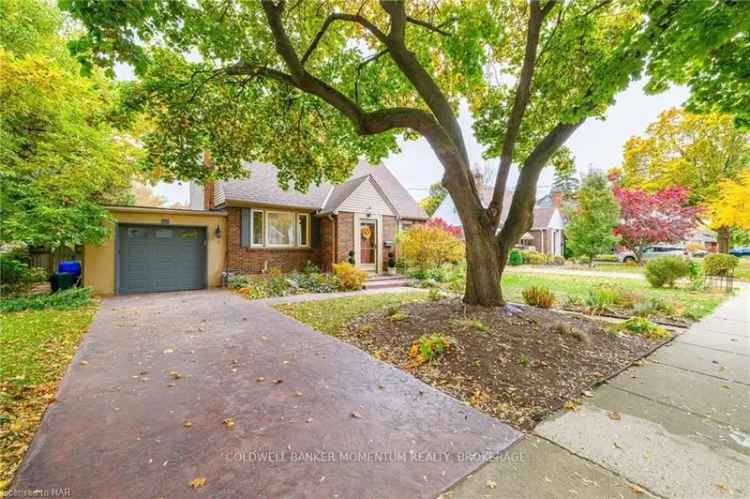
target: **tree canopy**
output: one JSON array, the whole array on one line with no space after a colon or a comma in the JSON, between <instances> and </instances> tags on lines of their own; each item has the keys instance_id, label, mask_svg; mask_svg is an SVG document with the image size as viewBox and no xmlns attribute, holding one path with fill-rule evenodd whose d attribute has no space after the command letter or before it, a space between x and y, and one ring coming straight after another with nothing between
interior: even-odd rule
<instances>
[{"instance_id":1,"label":"tree canopy","mask_svg":"<svg viewBox=\"0 0 750 499\"><path fill-rule=\"evenodd\" d=\"M399 148L397 138L426 137L445 173L441 182L453 198L467 239L467 302L494 306L503 302L497 284L509 250L532 224L532 211L540 172L587 117L602 117L616 94L641 75L652 48L670 49L678 43L668 36L682 18L682 0L665 0L657 5L627 1L483 0L433 2L427 1L308 1L172 0L168 2L100 2L92 0L61 0L61 4L82 22L88 31L71 46L84 66L131 63L140 79L127 94L126 109L148 113L155 127L144 139L150 165L179 178L243 175L242 160L266 161L278 166L283 187L292 181L300 190L324 180L343 181L361 155L376 162ZM468 154L456 114L463 98L476 118L475 134L490 156L501 158L490 205L484 206L472 175ZM706 28L702 43L704 50L712 50L744 25L735 22ZM519 165L521 173L507 218L497 231L511 165ZM725 0L721 11L747 18L747 6ZM199 152L209 150L215 164L208 172L199 161ZM716 2L696 0L705 10Z\"/></svg>"},{"instance_id":2,"label":"tree canopy","mask_svg":"<svg viewBox=\"0 0 750 499\"><path fill-rule=\"evenodd\" d=\"M733 116L738 127L746 129L750 127L750 2L725 0L663 1L643 2L652 21L644 35L652 40L648 70L650 77L646 90L655 93L665 90L670 83L685 84L692 90L686 106L690 111L702 113L713 112L723 112Z\"/></svg>"},{"instance_id":3,"label":"tree canopy","mask_svg":"<svg viewBox=\"0 0 750 499\"><path fill-rule=\"evenodd\" d=\"M618 225L619 217L619 207L605 174L593 172L584 179L580 189L577 193L575 205L565 210L568 221L565 228L566 246L570 248L576 256L587 256L591 265L596 255L609 252L618 240L612 230Z\"/></svg>"},{"instance_id":4,"label":"tree canopy","mask_svg":"<svg viewBox=\"0 0 750 499\"><path fill-rule=\"evenodd\" d=\"M721 181L729 179L735 179L741 171L750 168L750 133L735 128L731 115L719 113L693 114L677 108L672 108L661 113L656 121L649 125L644 136L634 136L627 141L624 147L623 175L622 184L626 187L644 189L651 192L677 185L688 188L691 202L702 203L711 201L719 195Z\"/></svg>"},{"instance_id":5,"label":"tree canopy","mask_svg":"<svg viewBox=\"0 0 750 499\"><path fill-rule=\"evenodd\" d=\"M2 215L0 226L0 241L21 241L30 245L54 247L100 241L108 232L101 222L109 216L100 203L119 201L129 186L138 150L110 125L110 113L117 96L112 84L97 70L88 79L80 75L80 67L68 53L61 35L62 19L58 11L44 2L32 0L7 0L0 5L0 127L0 172Z\"/></svg>"},{"instance_id":6,"label":"tree canopy","mask_svg":"<svg viewBox=\"0 0 750 499\"><path fill-rule=\"evenodd\" d=\"M718 196L710 202L708 206L711 218L715 225L734 228L742 232L750 230L750 209L748 209L748 202L750 202L750 169L745 169L737 180L725 180L719 185L720 191Z\"/></svg>"}]
</instances>

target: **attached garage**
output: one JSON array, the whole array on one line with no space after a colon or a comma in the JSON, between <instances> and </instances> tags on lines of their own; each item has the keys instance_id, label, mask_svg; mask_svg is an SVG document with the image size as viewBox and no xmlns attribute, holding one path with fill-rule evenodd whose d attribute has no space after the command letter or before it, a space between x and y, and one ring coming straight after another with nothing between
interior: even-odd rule
<instances>
[{"instance_id":1,"label":"attached garage","mask_svg":"<svg viewBox=\"0 0 750 499\"><path fill-rule=\"evenodd\" d=\"M220 286L226 250L226 212L139 207L108 207L114 221L110 238L97 247L92 245L84 247L83 272L84 285L93 286L96 293L102 295L190 290Z\"/></svg>"},{"instance_id":2,"label":"attached garage","mask_svg":"<svg viewBox=\"0 0 750 499\"><path fill-rule=\"evenodd\" d=\"M117 239L118 254L117 265L117 294L203 289L207 286L206 263L206 227L155 226L143 225L121 224L118 228Z\"/></svg>"}]
</instances>

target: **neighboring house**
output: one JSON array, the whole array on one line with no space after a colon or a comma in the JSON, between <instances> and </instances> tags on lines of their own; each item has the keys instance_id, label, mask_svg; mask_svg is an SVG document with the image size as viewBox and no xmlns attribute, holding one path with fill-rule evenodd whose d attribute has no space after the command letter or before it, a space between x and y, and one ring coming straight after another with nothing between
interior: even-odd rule
<instances>
[{"instance_id":1,"label":"neighboring house","mask_svg":"<svg viewBox=\"0 0 750 499\"><path fill-rule=\"evenodd\" d=\"M716 232L703 226L699 226L687 237L685 241L688 246L694 245L701 245L709 252L718 252L718 241Z\"/></svg>"},{"instance_id":2,"label":"neighboring house","mask_svg":"<svg viewBox=\"0 0 750 499\"><path fill-rule=\"evenodd\" d=\"M531 229L522 236L519 245L527 249L534 249L545 254L555 256L562 256L564 251L564 230L565 222L561 210L562 192L553 192L537 200L533 213L534 217ZM443 201L432 217L441 218L451 225L462 225L456 209L449 194ZM507 191L504 197L501 214L500 227L505 220L509 211L514 191ZM482 196L484 204L488 204L492 194L491 189L486 189Z\"/></svg>"},{"instance_id":3,"label":"neighboring house","mask_svg":"<svg viewBox=\"0 0 750 499\"><path fill-rule=\"evenodd\" d=\"M333 263L348 261L350 251L354 252L355 265L363 270L380 273L386 269L389 251L396 251L395 242L397 232L408 225L427 220L427 215L386 167L359 162L348 180L340 185L322 184L302 193L291 187L286 191L279 187L276 166L258 163L248 164L249 178L190 186L190 210L140 207L109 207L116 224L115 236L100 246L86 246L84 252L84 284L93 286L101 294L197 289L220 285L224 271L261 273L277 267L284 271L299 270L309 261L328 271Z\"/></svg>"}]
</instances>

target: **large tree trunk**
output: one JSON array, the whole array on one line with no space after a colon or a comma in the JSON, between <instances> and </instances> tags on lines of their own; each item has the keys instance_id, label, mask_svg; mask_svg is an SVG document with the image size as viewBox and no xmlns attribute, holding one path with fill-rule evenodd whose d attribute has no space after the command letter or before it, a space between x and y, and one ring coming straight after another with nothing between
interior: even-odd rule
<instances>
[{"instance_id":1,"label":"large tree trunk","mask_svg":"<svg viewBox=\"0 0 750 499\"><path fill-rule=\"evenodd\" d=\"M722 227L717 230L719 253L729 253L730 237L730 228L726 227Z\"/></svg>"},{"instance_id":2,"label":"large tree trunk","mask_svg":"<svg viewBox=\"0 0 750 499\"><path fill-rule=\"evenodd\" d=\"M500 253L500 246L493 231L480 230L465 230L467 271L465 293L463 299L464 303L489 307L504 305L500 285L500 279L504 265Z\"/></svg>"}]
</instances>

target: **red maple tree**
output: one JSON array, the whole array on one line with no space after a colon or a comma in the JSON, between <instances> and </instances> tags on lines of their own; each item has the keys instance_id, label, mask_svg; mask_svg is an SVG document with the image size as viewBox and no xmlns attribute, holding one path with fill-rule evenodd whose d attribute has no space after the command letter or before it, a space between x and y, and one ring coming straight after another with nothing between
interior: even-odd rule
<instances>
[{"instance_id":1,"label":"red maple tree","mask_svg":"<svg viewBox=\"0 0 750 499\"><path fill-rule=\"evenodd\" d=\"M697 223L701 207L688 204L688 191L685 187L673 186L653 193L649 193L641 190L628 190L615 186L614 193L620 205L620 223L615 229L615 233L621 236L622 244L633 252L639 262L647 246L659 243L675 243L684 240Z\"/></svg>"},{"instance_id":2,"label":"red maple tree","mask_svg":"<svg viewBox=\"0 0 750 499\"><path fill-rule=\"evenodd\" d=\"M426 222L426 225L442 229L450 233L459 238L463 238L463 230L461 226L453 225L449 224L443 219L439 217L434 217Z\"/></svg>"}]
</instances>

